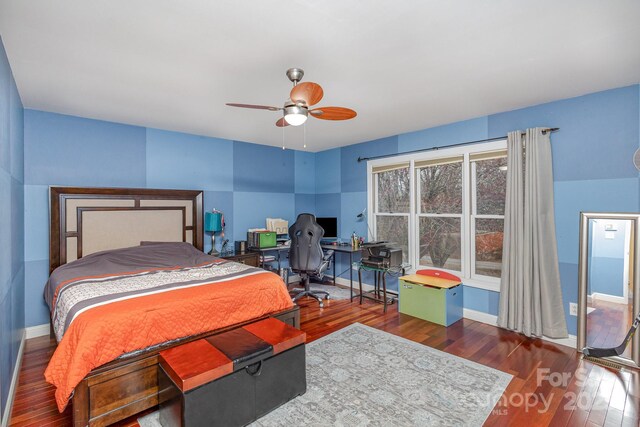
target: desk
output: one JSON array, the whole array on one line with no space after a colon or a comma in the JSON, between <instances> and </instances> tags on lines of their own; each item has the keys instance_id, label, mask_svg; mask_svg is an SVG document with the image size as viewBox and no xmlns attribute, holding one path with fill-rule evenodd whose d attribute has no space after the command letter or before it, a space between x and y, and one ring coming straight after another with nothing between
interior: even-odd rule
<instances>
[{"instance_id":1,"label":"desk","mask_svg":"<svg viewBox=\"0 0 640 427\"><path fill-rule=\"evenodd\" d=\"M249 252L231 251L220 255L219 257L225 259L236 262L255 267L260 267L260 257L259 253L253 252Z\"/></svg>"},{"instance_id":2,"label":"desk","mask_svg":"<svg viewBox=\"0 0 640 427\"><path fill-rule=\"evenodd\" d=\"M367 266L361 263L358 269L359 290L360 304L362 304L363 298L369 299L379 303L383 303L384 307L383 313L386 313L387 309L387 305L394 303L396 298L392 297L388 298L387 295L388 295L386 287L386 275L395 271L395 268L379 268ZM365 292L362 289L362 270L366 271L370 271L374 272L374 290ZM405 266L403 265L399 267L399 270L403 276L405 272ZM382 291L380 290L380 286L382 286Z\"/></svg>"},{"instance_id":3,"label":"desk","mask_svg":"<svg viewBox=\"0 0 640 427\"><path fill-rule=\"evenodd\" d=\"M276 259L278 267L277 270L280 275L281 265L281 252L289 252L290 245L281 245L277 246L268 248L250 248L249 251L251 252L255 252L259 253L260 261L260 267L263 268L265 263L262 261L262 257L267 253L272 252L277 252ZM271 260L267 262L272 262Z\"/></svg>"},{"instance_id":4,"label":"desk","mask_svg":"<svg viewBox=\"0 0 640 427\"><path fill-rule=\"evenodd\" d=\"M334 286L336 283L336 253L349 254L349 264L350 296L350 300L353 301L353 256L354 253L360 253L363 248L354 249L351 245L335 245L327 244L321 246L323 250L333 250L333 278Z\"/></svg>"}]
</instances>

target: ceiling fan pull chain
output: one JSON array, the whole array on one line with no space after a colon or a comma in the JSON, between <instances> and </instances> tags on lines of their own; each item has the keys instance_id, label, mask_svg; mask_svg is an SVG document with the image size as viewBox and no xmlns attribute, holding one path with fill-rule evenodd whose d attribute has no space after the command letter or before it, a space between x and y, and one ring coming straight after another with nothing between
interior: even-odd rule
<instances>
[{"instance_id":1,"label":"ceiling fan pull chain","mask_svg":"<svg viewBox=\"0 0 640 427\"><path fill-rule=\"evenodd\" d=\"M303 126L303 148L305 148L307 147L306 140L306 121L305 124Z\"/></svg>"}]
</instances>

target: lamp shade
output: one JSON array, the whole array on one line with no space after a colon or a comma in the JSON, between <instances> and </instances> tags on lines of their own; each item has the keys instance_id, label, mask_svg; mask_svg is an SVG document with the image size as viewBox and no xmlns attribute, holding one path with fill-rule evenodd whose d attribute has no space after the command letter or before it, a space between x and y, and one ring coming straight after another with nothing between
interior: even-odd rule
<instances>
[{"instance_id":1,"label":"lamp shade","mask_svg":"<svg viewBox=\"0 0 640 427\"><path fill-rule=\"evenodd\" d=\"M294 126L298 126L304 124L307 119L308 115L308 110L297 105L293 105L285 108L285 112L284 117L285 121L290 125Z\"/></svg>"},{"instance_id":2,"label":"lamp shade","mask_svg":"<svg viewBox=\"0 0 640 427\"><path fill-rule=\"evenodd\" d=\"M205 212L205 232L217 232L222 231L222 213L216 212Z\"/></svg>"}]
</instances>

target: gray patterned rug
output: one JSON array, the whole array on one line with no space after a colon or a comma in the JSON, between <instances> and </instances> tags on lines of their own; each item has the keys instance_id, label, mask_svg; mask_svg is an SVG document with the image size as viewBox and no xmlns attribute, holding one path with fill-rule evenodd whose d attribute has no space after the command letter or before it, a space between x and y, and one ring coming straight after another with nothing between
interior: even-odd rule
<instances>
[{"instance_id":1,"label":"gray patterned rug","mask_svg":"<svg viewBox=\"0 0 640 427\"><path fill-rule=\"evenodd\" d=\"M307 392L255 422L252 426L482 426L513 376L361 324L353 324L307 345ZM144 418L154 419L152 423L140 423L143 427L157 425L157 415L152 414Z\"/></svg>"},{"instance_id":2,"label":"gray patterned rug","mask_svg":"<svg viewBox=\"0 0 640 427\"><path fill-rule=\"evenodd\" d=\"M320 290L328 292L331 300L341 300L350 299L350 289L332 285L328 285L313 283L309 286L313 290ZM291 291L292 295L298 292L303 290L303 288L295 286Z\"/></svg>"}]
</instances>

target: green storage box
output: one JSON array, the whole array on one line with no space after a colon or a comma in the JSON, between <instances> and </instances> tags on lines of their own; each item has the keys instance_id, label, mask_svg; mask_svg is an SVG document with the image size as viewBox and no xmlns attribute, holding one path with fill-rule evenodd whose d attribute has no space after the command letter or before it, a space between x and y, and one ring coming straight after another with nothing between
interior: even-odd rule
<instances>
[{"instance_id":1,"label":"green storage box","mask_svg":"<svg viewBox=\"0 0 640 427\"><path fill-rule=\"evenodd\" d=\"M276 247L277 243L276 238L276 233L271 231L256 231L254 232L248 232L247 237L249 248L257 248L259 249Z\"/></svg>"},{"instance_id":2,"label":"green storage box","mask_svg":"<svg viewBox=\"0 0 640 427\"><path fill-rule=\"evenodd\" d=\"M425 276L416 275L402 276L399 282L399 312L442 325L448 326L462 318L463 306L463 287L461 283L448 280Z\"/></svg>"}]
</instances>

